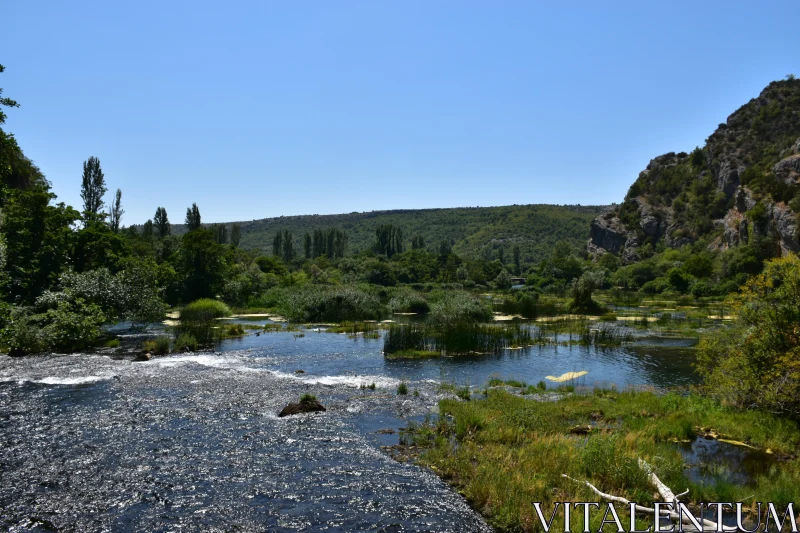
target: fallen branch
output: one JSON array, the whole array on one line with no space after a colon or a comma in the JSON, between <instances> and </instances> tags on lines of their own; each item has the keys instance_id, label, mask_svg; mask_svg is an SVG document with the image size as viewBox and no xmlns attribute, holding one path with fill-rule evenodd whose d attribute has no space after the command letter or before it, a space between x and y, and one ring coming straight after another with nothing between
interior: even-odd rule
<instances>
[{"instance_id":1,"label":"fallen branch","mask_svg":"<svg viewBox=\"0 0 800 533\"><path fill-rule=\"evenodd\" d=\"M699 531L693 523L691 518L685 514L676 512L680 502L678 498L688 494L689 489L677 495L659 479L649 464L640 458L639 465L646 473L650 482L657 490L664 502L672 504L672 509L659 509L662 517L666 517L673 521L681 523L680 531ZM600 497L613 502L621 503L629 507L633 503L625 498L602 492L590 482L577 480L563 473L562 477L585 485ZM703 527L702 531L710 531L733 532L738 531L737 527L724 526L717 530L717 523L702 518L695 518ZM642 506L634 503L634 508L636 512L652 515L656 519L656 508Z\"/></svg>"}]
</instances>

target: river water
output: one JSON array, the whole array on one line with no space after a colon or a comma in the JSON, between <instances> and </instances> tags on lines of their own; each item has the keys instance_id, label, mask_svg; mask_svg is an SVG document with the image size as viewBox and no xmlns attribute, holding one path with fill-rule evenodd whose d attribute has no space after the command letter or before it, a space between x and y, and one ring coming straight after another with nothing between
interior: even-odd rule
<instances>
[{"instance_id":1,"label":"river water","mask_svg":"<svg viewBox=\"0 0 800 533\"><path fill-rule=\"evenodd\" d=\"M17 532L34 531L182 531L417 531L454 532L491 531L479 515L456 493L429 471L392 460L380 448L397 442L397 436L377 430L397 429L433 410L444 395L439 386L443 381L482 387L491 376L535 383L549 375L585 370L584 385L646 385L658 388L695 382L691 367L693 356L682 344L655 340L610 350L581 347L550 346L475 358L388 362L381 354L382 340L353 340L344 335L307 331L304 336L284 331L225 341L216 353L180 354L141 363L97 354L11 358L0 356L0 529ZM278 419L279 409L305 392L313 393L329 410L323 413ZM410 394L401 397L394 392L401 381L408 382ZM375 383L375 390L360 388Z\"/></svg>"}]
</instances>

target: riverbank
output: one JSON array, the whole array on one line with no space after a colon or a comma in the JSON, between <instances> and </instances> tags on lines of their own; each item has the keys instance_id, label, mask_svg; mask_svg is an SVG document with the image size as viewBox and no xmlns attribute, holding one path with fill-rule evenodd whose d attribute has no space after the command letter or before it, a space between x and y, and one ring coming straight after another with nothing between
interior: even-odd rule
<instances>
[{"instance_id":1,"label":"riverbank","mask_svg":"<svg viewBox=\"0 0 800 533\"><path fill-rule=\"evenodd\" d=\"M637 461L641 458L651 464L659 477L677 493L689 488L685 502L743 502L748 510L756 502L771 502L783 506L800 500L800 460L796 459L800 444L798 425L763 412L735 412L698 395L658 395L648 392L616 392L601 390L556 399L518 396L504 387L488 388L486 398L466 401L448 399L440 401L438 422L412 427L417 462L432 468L442 479L449 481L498 531L539 531L540 525L531 502L542 502L542 509L552 510L555 502L599 501L597 495L583 484L564 478L562 474L591 483L604 492L649 505L653 501L652 486ZM700 458L696 450L707 441L714 441L714 451ZM582 530L583 513L574 513L574 530ZM593 516L590 529L597 531L603 516ZM741 465L756 465L744 472Z\"/></svg>"}]
</instances>

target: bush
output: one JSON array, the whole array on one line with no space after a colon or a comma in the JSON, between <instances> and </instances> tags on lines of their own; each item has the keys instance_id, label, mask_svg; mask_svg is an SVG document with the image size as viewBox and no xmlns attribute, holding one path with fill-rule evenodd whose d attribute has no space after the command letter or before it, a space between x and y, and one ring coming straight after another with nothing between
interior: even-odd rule
<instances>
[{"instance_id":1,"label":"bush","mask_svg":"<svg viewBox=\"0 0 800 533\"><path fill-rule=\"evenodd\" d=\"M187 348L191 351L195 351L198 347L198 342L196 338L192 334L188 333L181 333L175 341L176 348L182 350Z\"/></svg>"},{"instance_id":2,"label":"bush","mask_svg":"<svg viewBox=\"0 0 800 533\"><path fill-rule=\"evenodd\" d=\"M400 395L407 395L408 393L408 385L404 382L402 382L398 385L397 390L397 394Z\"/></svg>"},{"instance_id":3,"label":"bush","mask_svg":"<svg viewBox=\"0 0 800 533\"><path fill-rule=\"evenodd\" d=\"M308 393L304 393L300 398L300 403L308 403L317 401L317 399L315 395Z\"/></svg>"},{"instance_id":4,"label":"bush","mask_svg":"<svg viewBox=\"0 0 800 533\"><path fill-rule=\"evenodd\" d=\"M143 349L145 352L149 352L156 355L162 355L169 354L171 345L170 338L166 336L161 336L143 342Z\"/></svg>"},{"instance_id":5,"label":"bush","mask_svg":"<svg viewBox=\"0 0 800 533\"><path fill-rule=\"evenodd\" d=\"M188 322L207 322L219 318L229 316L232 314L228 306L222 302L208 298L205 298L194 301L180 310L180 320Z\"/></svg>"}]
</instances>

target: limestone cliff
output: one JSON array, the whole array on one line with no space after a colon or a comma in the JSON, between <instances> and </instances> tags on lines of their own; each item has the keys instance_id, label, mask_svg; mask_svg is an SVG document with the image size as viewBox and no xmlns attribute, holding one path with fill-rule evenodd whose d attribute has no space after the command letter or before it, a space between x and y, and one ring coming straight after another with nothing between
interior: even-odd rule
<instances>
[{"instance_id":1,"label":"limestone cliff","mask_svg":"<svg viewBox=\"0 0 800 533\"><path fill-rule=\"evenodd\" d=\"M678 247L701 240L711 248L724 249L757 239L771 239L783 254L800 250L798 239L800 204L800 80L791 79L770 83L759 95L732 114L707 140L705 146L690 153L668 153L652 159L631 187L624 201L617 209L596 218L591 224L588 251L593 254L612 253L620 256L626 264L637 261L644 247L653 247L661 243L669 247Z\"/></svg>"}]
</instances>

